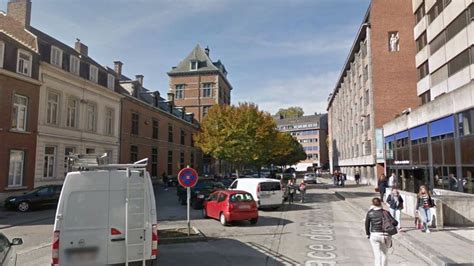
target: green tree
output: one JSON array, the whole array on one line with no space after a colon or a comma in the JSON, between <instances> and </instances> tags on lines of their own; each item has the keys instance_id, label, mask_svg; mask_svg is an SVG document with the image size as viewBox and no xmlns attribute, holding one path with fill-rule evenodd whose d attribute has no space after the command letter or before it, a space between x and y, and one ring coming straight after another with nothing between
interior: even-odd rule
<instances>
[{"instance_id":1,"label":"green tree","mask_svg":"<svg viewBox=\"0 0 474 266\"><path fill-rule=\"evenodd\" d=\"M288 133L279 132L275 140L275 145L273 149L273 157L270 161L270 163L281 166L293 165L297 163L302 160L305 160L307 156L301 144Z\"/></svg>"},{"instance_id":2,"label":"green tree","mask_svg":"<svg viewBox=\"0 0 474 266\"><path fill-rule=\"evenodd\" d=\"M278 112L276 114L277 116L285 118L300 117L304 115L304 112L302 108L301 107L293 106L295 107L284 108L280 108Z\"/></svg>"}]
</instances>

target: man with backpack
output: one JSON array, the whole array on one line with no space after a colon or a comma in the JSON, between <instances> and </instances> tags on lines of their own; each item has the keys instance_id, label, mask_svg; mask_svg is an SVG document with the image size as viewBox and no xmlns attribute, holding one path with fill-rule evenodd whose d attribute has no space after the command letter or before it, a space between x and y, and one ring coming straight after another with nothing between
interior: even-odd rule
<instances>
[{"instance_id":1,"label":"man with backpack","mask_svg":"<svg viewBox=\"0 0 474 266\"><path fill-rule=\"evenodd\" d=\"M388 261L387 254L388 250L392 245L392 241L391 236L397 233L397 228L398 222L391 216L389 212L383 209L382 203L380 198L372 198L372 205L366 216L365 223L365 228L366 234L369 239L374 253L375 265L383 266L388 265Z\"/></svg>"}]
</instances>

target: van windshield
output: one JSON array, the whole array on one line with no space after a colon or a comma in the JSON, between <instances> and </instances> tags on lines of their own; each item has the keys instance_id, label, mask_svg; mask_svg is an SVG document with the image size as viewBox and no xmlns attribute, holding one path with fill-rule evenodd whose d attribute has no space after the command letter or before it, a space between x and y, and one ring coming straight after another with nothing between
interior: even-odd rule
<instances>
[{"instance_id":1,"label":"van windshield","mask_svg":"<svg viewBox=\"0 0 474 266\"><path fill-rule=\"evenodd\" d=\"M281 190L281 187L279 182L263 182L261 183L260 184L260 191L270 191Z\"/></svg>"}]
</instances>

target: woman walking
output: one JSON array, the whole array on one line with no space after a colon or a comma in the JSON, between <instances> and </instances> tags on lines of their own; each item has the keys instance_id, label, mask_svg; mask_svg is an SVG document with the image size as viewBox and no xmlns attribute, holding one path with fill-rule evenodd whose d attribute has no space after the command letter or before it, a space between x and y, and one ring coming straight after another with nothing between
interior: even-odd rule
<instances>
[{"instance_id":1,"label":"woman walking","mask_svg":"<svg viewBox=\"0 0 474 266\"><path fill-rule=\"evenodd\" d=\"M389 210L392 217L396 218L395 219L398 223L397 228L399 232L401 228L401 211L403 208L403 199L399 193L398 189L394 188L391 193L387 198L387 202L390 208Z\"/></svg>"},{"instance_id":2,"label":"woman walking","mask_svg":"<svg viewBox=\"0 0 474 266\"><path fill-rule=\"evenodd\" d=\"M292 178L289 182L287 188L288 194L288 198L289 204L292 204L294 201L294 197L296 193L296 183L295 185L296 180Z\"/></svg>"},{"instance_id":3,"label":"woman walking","mask_svg":"<svg viewBox=\"0 0 474 266\"><path fill-rule=\"evenodd\" d=\"M430 233L430 231L428 225L431 221L431 212L430 208L434 207L434 203L431 197L431 194L425 185L421 185L419 191L417 198L416 212L418 212L417 214L421 217L423 225L422 231L426 233Z\"/></svg>"},{"instance_id":4,"label":"woman walking","mask_svg":"<svg viewBox=\"0 0 474 266\"><path fill-rule=\"evenodd\" d=\"M395 227L397 225L397 221L390 216L390 214L385 211L382 206L382 201L378 198L372 198L372 205L366 216L365 223L365 228L366 234L370 241L373 250L374 256L375 266L384 266L388 265L388 260L387 255L388 249L392 246L392 242L391 235L384 231L383 223L384 219L388 218Z\"/></svg>"},{"instance_id":5,"label":"woman walking","mask_svg":"<svg viewBox=\"0 0 474 266\"><path fill-rule=\"evenodd\" d=\"M302 180L299 186L299 190L301 195L301 203L304 203L304 201L306 190L306 185L304 181L305 180Z\"/></svg>"},{"instance_id":6,"label":"woman walking","mask_svg":"<svg viewBox=\"0 0 474 266\"><path fill-rule=\"evenodd\" d=\"M387 186L388 186L387 179L385 175L386 174L381 174L379 179L378 180L378 186L377 186L380 194L380 198L383 202Z\"/></svg>"}]
</instances>

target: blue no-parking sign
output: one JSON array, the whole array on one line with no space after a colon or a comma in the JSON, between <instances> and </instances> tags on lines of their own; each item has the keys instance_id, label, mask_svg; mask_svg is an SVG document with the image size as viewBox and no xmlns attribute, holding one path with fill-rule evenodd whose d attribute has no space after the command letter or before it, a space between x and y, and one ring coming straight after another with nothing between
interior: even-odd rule
<instances>
[{"instance_id":1,"label":"blue no-parking sign","mask_svg":"<svg viewBox=\"0 0 474 266\"><path fill-rule=\"evenodd\" d=\"M196 171L192 168L184 168L179 172L178 177L178 181L180 185L186 188L195 186L198 180L198 175Z\"/></svg>"}]
</instances>

